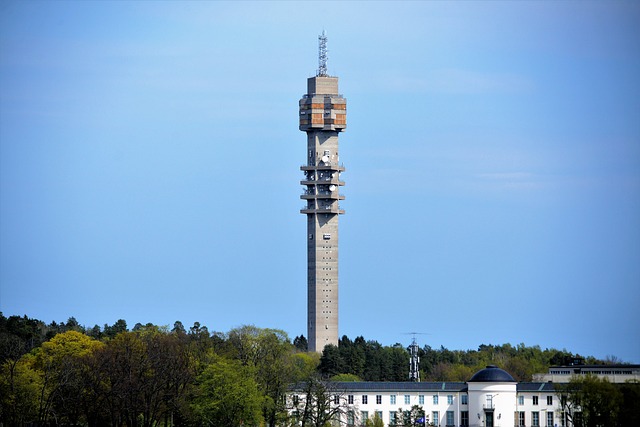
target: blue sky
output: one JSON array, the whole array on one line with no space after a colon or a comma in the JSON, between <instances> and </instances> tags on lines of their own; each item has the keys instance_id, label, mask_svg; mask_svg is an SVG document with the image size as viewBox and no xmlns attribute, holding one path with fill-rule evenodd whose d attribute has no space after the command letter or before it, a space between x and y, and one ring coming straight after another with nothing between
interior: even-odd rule
<instances>
[{"instance_id":1,"label":"blue sky","mask_svg":"<svg viewBox=\"0 0 640 427\"><path fill-rule=\"evenodd\" d=\"M300 165L305 161L306 139L297 128L297 104L317 66L317 36L324 28L329 38L329 74L340 76L340 89L348 101L348 130L340 136L346 213L340 220L340 334L377 340L386 345L411 342L406 332L423 332L419 344L471 350L482 344L523 343L640 363L640 4L633 2L28 2L4 1L0 6L0 311L61 322L72 316L86 326L116 322L192 325L195 320L219 332L245 324L284 329L291 337L306 333L306 224L301 209Z\"/></svg>"}]
</instances>

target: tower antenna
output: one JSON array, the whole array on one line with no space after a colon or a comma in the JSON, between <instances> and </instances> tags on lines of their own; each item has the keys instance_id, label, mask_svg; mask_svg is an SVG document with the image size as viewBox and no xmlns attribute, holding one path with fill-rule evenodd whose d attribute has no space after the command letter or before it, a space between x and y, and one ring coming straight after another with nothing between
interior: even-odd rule
<instances>
[{"instance_id":1,"label":"tower antenna","mask_svg":"<svg viewBox=\"0 0 640 427\"><path fill-rule=\"evenodd\" d=\"M410 364L409 380L413 382L420 382L419 361L420 363L419 354L419 347L417 343L416 335L431 335L428 333L410 332L405 334L413 335L412 343L409 347L410 357L409 365Z\"/></svg>"},{"instance_id":2,"label":"tower antenna","mask_svg":"<svg viewBox=\"0 0 640 427\"><path fill-rule=\"evenodd\" d=\"M317 76L327 76L327 63L328 57L327 52L327 37L324 30L323 30L322 34L318 36L319 44L319 66Z\"/></svg>"}]
</instances>

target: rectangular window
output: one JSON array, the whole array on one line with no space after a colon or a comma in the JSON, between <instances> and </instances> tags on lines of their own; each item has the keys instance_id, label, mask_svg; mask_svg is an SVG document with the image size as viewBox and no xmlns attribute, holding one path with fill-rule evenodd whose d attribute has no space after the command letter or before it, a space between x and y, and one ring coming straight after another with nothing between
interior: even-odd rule
<instances>
[{"instance_id":1,"label":"rectangular window","mask_svg":"<svg viewBox=\"0 0 640 427\"><path fill-rule=\"evenodd\" d=\"M522 396L518 396L518 405L524 405L524 396L520 395Z\"/></svg>"},{"instance_id":2,"label":"rectangular window","mask_svg":"<svg viewBox=\"0 0 640 427\"><path fill-rule=\"evenodd\" d=\"M463 394L462 396L461 394L461 404L465 404L464 405L468 404L468 396L467 394Z\"/></svg>"},{"instance_id":3,"label":"rectangular window","mask_svg":"<svg viewBox=\"0 0 640 427\"><path fill-rule=\"evenodd\" d=\"M519 412L518 413L518 426L525 426L525 412L521 412L523 411Z\"/></svg>"},{"instance_id":4,"label":"rectangular window","mask_svg":"<svg viewBox=\"0 0 640 427\"><path fill-rule=\"evenodd\" d=\"M433 403L434 405L438 405L438 395L433 395Z\"/></svg>"},{"instance_id":5,"label":"rectangular window","mask_svg":"<svg viewBox=\"0 0 640 427\"><path fill-rule=\"evenodd\" d=\"M453 405L453 395L447 395L447 404L451 405L452 403Z\"/></svg>"},{"instance_id":6,"label":"rectangular window","mask_svg":"<svg viewBox=\"0 0 640 427\"><path fill-rule=\"evenodd\" d=\"M382 395L376 395L376 404L382 404Z\"/></svg>"},{"instance_id":7,"label":"rectangular window","mask_svg":"<svg viewBox=\"0 0 640 427\"><path fill-rule=\"evenodd\" d=\"M362 398L362 404L368 404L368 397L367 395L363 395Z\"/></svg>"},{"instance_id":8,"label":"rectangular window","mask_svg":"<svg viewBox=\"0 0 640 427\"><path fill-rule=\"evenodd\" d=\"M546 397L547 403L547 405L553 405L553 396L548 396Z\"/></svg>"},{"instance_id":9,"label":"rectangular window","mask_svg":"<svg viewBox=\"0 0 640 427\"><path fill-rule=\"evenodd\" d=\"M353 404L354 402L354 396L352 395L348 395L348 404Z\"/></svg>"},{"instance_id":10,"label":"rectangular window","mask_svg":"<svg viewBox=\"0 0 640 427\"><path fill-rule=\"evenodd\" d=\"M548 427L552 427L554 426L553 421L553 417L554 413L550 411L547 412L546 421L546 426Z\"/></svg>"},{"instance_id":11,"label":"rectangular window","mask_svg":"<svg viewBox=\"0 0 640 427\"><path fill-rule=\"evenodd\" d=\"M382 421L383 413L382 411L375 411L375 418L380 419L378 420Z\"/></svg>"},{"instance_id":12,"label":"rectangular window","mask_svg":"<svg viewBox=\"0 0 640 427\"><path fill-rule=\"evenodd\" d=\"M432 425L436 427L440 426L439 421L439 412L437 411L433 411L432 414Z\"/></svg>"},{"instance_id":13,"label":"rectangular window","mask_svg":"<svg viewBox=\"0 0 640 427\"><path fill-rule=\"evenodd\" d=\"M539 412L532 412L532 426L534 427L538 427L540 426L539 419Z\"/></svg>"},{"instance_id":14,"label":"rectangular window","mask_svg":"<svg viewBox=\"0 0 640 427\"><path fill-rule=\"evenodd\" d=\"M369 417L368 412L369 411L361 411L361 424L364 426Z\"/></svg>"},{"instance_id":15,"label":"rectangular window","mask_svg":"<svg viewBox=\"0 0 640 427\"><path fill-rule=\"evenodd\" d=\"M391 395L390 398L390 403L391 405L395 405L396 403L396 395Z\"/></svg>"},{"instance_id":16,"label":"rectangular window","mask_svg":"<svg viewBox=\"0 0 640 427\"><path fill-rule=\"evenodd\" d=\"M404 395L404 403L406 404L410 404L410 395Z\"/></svg>"},{"instance_id":17,"label":"rectangular window","mask_svg":"<svg viewBox=\"0 0 640 427\"><path fill-rule=\"evenodd\" d=\"M424 405L424 395L420 395L418 396L419 400L419 405Z\"/></svg>"},{"instance_id":18,"label":"rectangular window","mask_svg":"<svg viewBox=\"0 0 640 427\"><path fill-rule=\"evenodd\" d=\"M454 419L454 412L452 411L447 411L446 414L446 426L449 427L453 427L455 426Z\"/></svg>"},{"instance_id":19,"label":"rectangular window","mask_svg":"<svg viewBox=\"0 0 640 427\"><path fill-rule=\"evenodd\" d=\"M397 422L397 420L396 411L390 411L389 414L389 425L391 426L395 426Z\"/></svg>"},{"instance_id":20,"label":"rectangular window","mask_svg":"<svg viewBox=\"0 0 640 427\"><path fill-rule=\"evenodd\" d=\"M334 404L339 405L340 401L340 396L338 395L334 395Z\"/></svg>"},{"instance_id":21,"label":"rectangular window","mask_svg":"<svg viewBox=\"0 0 640 427\"><path fill-rule=\"evenodd\" d=\"M461 426L466 427L470 426L469 425L469 412L467 411L461 411L460 415L461 419L460 420Z\"/></svg>"},{"instance_id":22,"label":"rectangular window","mask_svg":"<svg viewBox=\"0 0 640 427\"><path fill-rule=\"evenodd\" d=\"M533 405L538 405L538 396L534 396L532 397L533 403Z\"/></svg>"},{"instance_id":23,"label":"rectangular window","mask_svg":"<svg viewBox=\"0 0 640 427\"><path fill-rule=\"evenodd\" d=\"M355 426L355 416L354 411L350 410L347 413L347 426L351 427Z\"/></svg>"}]
</instances>

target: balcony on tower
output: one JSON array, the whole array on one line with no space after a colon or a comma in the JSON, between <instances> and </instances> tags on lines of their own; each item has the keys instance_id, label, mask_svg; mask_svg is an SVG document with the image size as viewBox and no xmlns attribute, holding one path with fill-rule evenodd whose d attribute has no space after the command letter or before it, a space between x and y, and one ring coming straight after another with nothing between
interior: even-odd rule
<instances>
[{"instance_id":1,"label":"balcony on tower","mask_svg":"<svg viewBox=\"0 0 640 427\"><path fill-rule=\"evenodd\" d=\"M320 199L337 200L344 200L345 196L339 193L336 186L333 190L327 189L315 189L315 187L309 187L300 197L301 199L306 200Z\"/></svg>"},{"instance_id":2,"label":"balcony on tower","mask_svg":"<svg viewBox=\"0 0 640 427\"><path fill-rule=\"evenodd\" d=\"M299 181L301 185L310 186L320 186L324 185L329 186L344 186L345 182L340 180L339 172L335 171L333 173L329 171L315 171L306 171L304 180Z\"/></svg>"},{"instance_id":3,"label":"balcony on tower","mask_svg":"<svg viewBox=\"0 0 640 427\"><path fill-rule=\"evenodd\" d=\"M343 172L347 169L343 165L335 162L326 162L320 161L318 165L302 165L299 170L306 171L328 171L326 170L333 171Z\"/></svg>"},{"instance_id":4,"label":"balcony on tower","mask_svg":"<svg viewBox=\"0 0 640 427\"><path fill-rule=\"evenodd\" d=\"M305 214L344 214L345 212L340 206L336 204L327 205L319 204L321 205L310 204L301 208L300 213Z\"/></svg>"}]
</instances>

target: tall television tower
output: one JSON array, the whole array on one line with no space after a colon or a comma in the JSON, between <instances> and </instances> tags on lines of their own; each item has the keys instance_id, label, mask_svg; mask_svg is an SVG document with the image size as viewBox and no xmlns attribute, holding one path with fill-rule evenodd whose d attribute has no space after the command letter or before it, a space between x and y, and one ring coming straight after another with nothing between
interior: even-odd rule
<instances>
[{"instance_id":1,"label":"tall television tower","mask_svg":"<svg viewBox=\"0 0 640 427\"><path fill-rule=\"evenodd\" d=\"M307 202L300 212L307 215L307 255L308 317L307 326L309 351L322 352L325 346L329 344L338 345L338 217L345 212L339 207L339 201L345 199L338 191L344 184L339 175L346 170L339 162L338 134L346 128L346 100L338 93L338 78L327 75L327 38L324 32L319 37L319 64L317 75L307 80L307 92L299 102L299 129L307 133L307 163L300 168L304 173L304 178L300 183L306 188L300 198Z\"/></svg>"}]
</instances>

